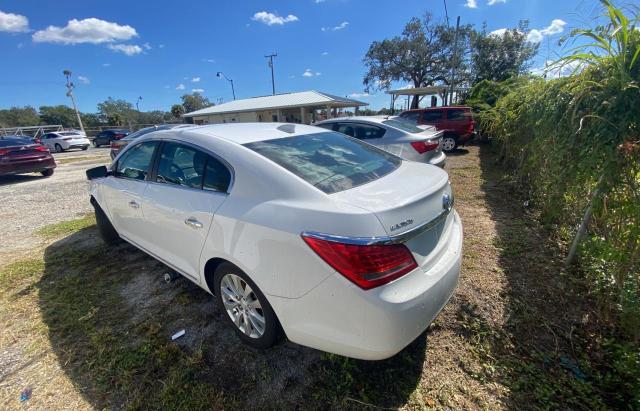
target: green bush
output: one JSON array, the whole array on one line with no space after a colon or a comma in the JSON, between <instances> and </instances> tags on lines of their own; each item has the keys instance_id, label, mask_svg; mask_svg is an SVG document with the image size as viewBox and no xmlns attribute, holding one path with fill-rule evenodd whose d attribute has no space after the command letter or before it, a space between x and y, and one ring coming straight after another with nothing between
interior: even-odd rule
<instances>
[{"instance_id":1,"label":"green bush","mask_svg":"<svg viewBox=\"0 0 640 411\"><path fill-rule=\"evenodd\" d=\"M585 236L578 247L578 272L582 273L603 317L609 319L614 328L610 333L615 344L602 344L610 369L602 386L621 390L620 398L640 409L640 96L640 30L636 29L637 13L631 19L607 1L603 1L606 23L589 30L576 30L571 34L582 39L570 55L560 60L555 68L572 67L576 69L573 75L553 80L534 78L508 85L510 92L498 98L494 108L486 109L478 118L486 134L492 134L499 145L500 159L514 170L517 180L530 190L532 203L540 210L542 221L570 242L576 233L587 207L591 204L593 213Z\"/></svg>"}]
</instances>

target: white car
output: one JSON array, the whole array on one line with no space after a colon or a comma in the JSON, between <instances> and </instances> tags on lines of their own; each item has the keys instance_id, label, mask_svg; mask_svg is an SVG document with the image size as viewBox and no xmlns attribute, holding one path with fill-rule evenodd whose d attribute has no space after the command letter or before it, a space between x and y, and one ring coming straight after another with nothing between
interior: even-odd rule
<instances>
[{"instance_id":1,"label":"white car","mask_svg":"<svg viewBox=\"0 0 640 411\"><path fill-rule=\"evenodd\" d=\"M41 143L46 146L49 150L57 152L62 152L66 150L77 148L84 150L87 150L90 145L90 141L81 131L63 131L59 132L53 132L45 134L41 138Z\"/></svg>"},{"instance_id":2,"label":"white car","mask_svg":"<svg viewBox=\"0 0 640 411\"><path fill-rule=\"evenodd\" d=\"M318 122L313 125L342 133L366 142L408 160L427 163L444 168L446 156L442 149L443 132L430 129L422 129L401 118L386 116L356 116L348 117L334 118Z\"/></svg>"},{"instance_id":3,"label":"white car","mask_svg":"<svg viewBox=\"0 0 640 411\"><path fill-rule=\"evenodd\" d=\"M256 347L270 347L282 331L290 341L317 349L360 359L377 360L393 356L421 334L449 300L458 281L461 264L462 228L460 218L453 209L453 196L446 172L436 167L402 159L376 147L335 132L311 126L274 123L233 123L152 132L132 142L116 157L110 168L103 166L88 170L91 201L94 207L99 231L108 243L122 238L165 264L214 295L224 310L224 318L244 342Z\"/></svg>"}]
</instances>

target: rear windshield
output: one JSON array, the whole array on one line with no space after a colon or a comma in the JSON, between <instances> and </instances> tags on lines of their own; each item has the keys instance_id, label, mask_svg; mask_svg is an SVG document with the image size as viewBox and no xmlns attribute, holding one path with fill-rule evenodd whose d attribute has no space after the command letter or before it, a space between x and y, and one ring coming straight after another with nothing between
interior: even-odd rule
<instances>
[{"instance_id":1,"label":"rear windshield","mask_svg":"<svg viewBox=\"0 0 640 411\"><path fill-rule=\"evenodd\" d=\"M124 140L130 141L142 136L151 132L156 131L156 127L148 127L127 135L128 136L123 139Z\"/></svg>"},{"instance_id":2,"label":"rear windshield","mask_svg":"<svg viewBox=\"0 0 640 411\"><path fill-rule=\"evenodd\" d=\"M15 137L7 137L5 138L0 138L0 147L8 147L24 145L32 145L36 143L31 139L27 138Z\"/></svg>"},{"instance_id":3,"label":"rear windshield","mask_svg":"<svg viewBox=\"0 0 640 411\"><path fill-rule=\"evenodd\" d=\"M407 120L397 119L390 119L382 121L382 125L383 124L411 133L421 133L426 130L416 127L416 125L411 123Z\"/></svg>"},{"instance_id":4,"label":"rear windshield","mask_svg":"<svg viewBox=\"0 0 640 411\"><path fill-rule=\"evenodd\" d=\"M81 136L81 133L77 132L60 132L59 135L64 136Z\"/></svg>"},{"instance_id":5,"label":"rear windshield","mask_svg":"<svg viewBox=\"0 0 640 411\"><path fill-rule=\"evenodd\" d=\"M289 137L271 140L261 141L245 144L249 148L283 167L324 192L330 194L349 189L376 180L398 168L401 163L401 159L373 146L335 132L313 134Z\"/></svg>"}]
</instances>

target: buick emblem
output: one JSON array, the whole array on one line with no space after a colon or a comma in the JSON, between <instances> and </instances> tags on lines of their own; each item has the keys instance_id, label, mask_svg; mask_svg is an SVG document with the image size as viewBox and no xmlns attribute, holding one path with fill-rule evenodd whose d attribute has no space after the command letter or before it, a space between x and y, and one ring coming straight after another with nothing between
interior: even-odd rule
<instances>
[{"instance_id":1,"label":"buick emblem","mask_svg":"<svg viewBox=\"0 0 640 411\"><path fill-rule=\"evenodd\" d=\"M450 212L452 208L453 204L453 202L452 198L449 194L445 193L443 196L442 202L443 208L444 209L448 212Z\"/></svg>"}]
</instances>

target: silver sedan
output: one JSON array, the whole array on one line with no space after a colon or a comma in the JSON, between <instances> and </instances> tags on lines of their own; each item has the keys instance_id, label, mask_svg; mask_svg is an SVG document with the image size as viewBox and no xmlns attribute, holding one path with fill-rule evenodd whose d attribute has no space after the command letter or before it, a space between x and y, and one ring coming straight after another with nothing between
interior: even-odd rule
<instances>
[{"instance_id":1,"label":"silver sedan","mask_svg":"<svg viewBox=\"0 0 640 411\"><path fill-rule=\"evenodd\" d=\"M318 122L313 125L346 134L373 145L407 160L426 163L441 167L445 166L446 156L442 150L442 132L419 128L401 119L383 116L356 116L330 119Z\"/></svg>"}]
</instances>

